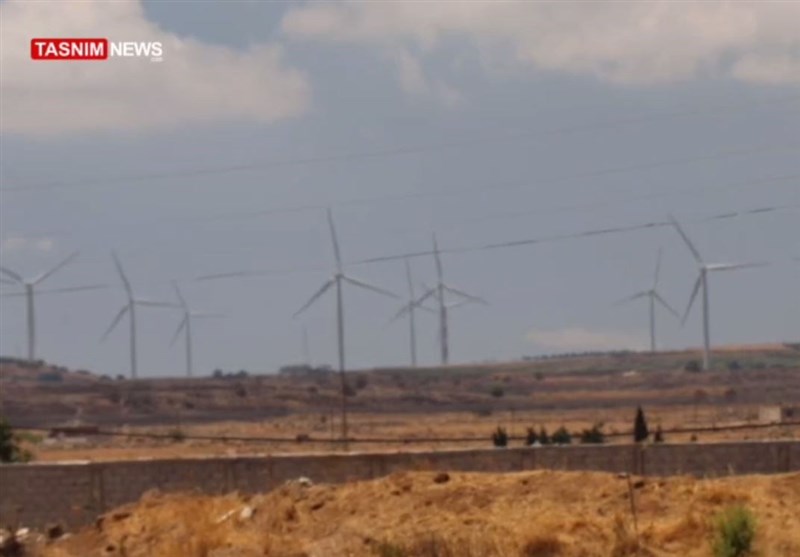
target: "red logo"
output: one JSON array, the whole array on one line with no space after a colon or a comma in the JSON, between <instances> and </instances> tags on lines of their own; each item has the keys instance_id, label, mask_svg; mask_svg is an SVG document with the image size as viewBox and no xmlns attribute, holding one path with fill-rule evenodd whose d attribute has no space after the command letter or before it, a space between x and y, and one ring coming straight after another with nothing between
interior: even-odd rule
<instances>
[{"instance_id":1,"label":"red logo","mask_svg":"<svg viewBox=\"0 0 800 557\"><path fill-rule=\"evenodd\" d=\"M109 56L109 41L105 38L33 38L31 42L31 58L35 60L106 60Z\"/></svg>"}]
</instances>

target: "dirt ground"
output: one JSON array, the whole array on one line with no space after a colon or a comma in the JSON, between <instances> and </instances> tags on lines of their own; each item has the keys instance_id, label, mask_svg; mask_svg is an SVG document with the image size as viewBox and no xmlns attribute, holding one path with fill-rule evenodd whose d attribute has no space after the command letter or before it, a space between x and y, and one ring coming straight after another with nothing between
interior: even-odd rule
<instances>
[{"instance_id":1,"label":"dirt ground","mask_svg":"<svg viewBox=\"0 0 800 557\"><path fill-rule=\"evenodd\" d=\"M118 428L122 432L137 433L148 432L168 436L160 440L117 437L95 437L83 440L41 441L27 445L38 461L81 460L99 461L144 458L188 458L215 455L235 456L258 454L294 453L334 450L341 451L341 446L326 442L301 442L284 444L260 442L193 440L191 436L274 437L294 439L298 435L308 435L312 439L326 440L339 435L339 422L326 414L301 414L268 419L258 422L221 422L217 423ZM460 412L429 414L353 414L350 418L350 436L357 438L478 438L477 443L416 441L406 444L375 443L351 445L353 449L361 451L379 451L404 449L484 448L490 445L491 433L500 425L513 437L523 437L530 426L538 431L543 425L551 433L562 425L572 432L578 432L602 422L604 432L621 434L632 431L635 407L604 409L591 408L567 410L531 411L512 410L499 403L491 413ZM647 419L653 431L659 424L664 430L718 426L758 424L758 407L748 405L698 406L659 406L645 407ZM695 434L696 440L704 442L735 440L800 439L800 426L783 427L712 431ZM691 441L692 433L666 434L666 442L686 442ZM607 438L608 443L631 442L628 435L620 435ZM511 446L521 445L523 441L517 438L510 441Z\"/></svg>"},{"instance_id":2,"label":"dirt ground","mask_svg":"<svg viewBox=\"0 0 800 557\"><path fill-rule=\"evenodd\" d=\"M763 557L795 557L800 555L800 475L748 476L701 480L685 477L659 478L633 478L601 473L537 471L511 474L441 473L398 473L382 479L336 486L290 483L267 494L245 497L237 494L215 497L187 494L148 494L140 501L108 513L96 525L40 549L42 557L126 556L131 557L321 557L342 556L365 557L561 557L658 556L705 557L712 555L715 519L724 508L744 504L756 519L755 550Z\"/></svg>"}]
</instances>

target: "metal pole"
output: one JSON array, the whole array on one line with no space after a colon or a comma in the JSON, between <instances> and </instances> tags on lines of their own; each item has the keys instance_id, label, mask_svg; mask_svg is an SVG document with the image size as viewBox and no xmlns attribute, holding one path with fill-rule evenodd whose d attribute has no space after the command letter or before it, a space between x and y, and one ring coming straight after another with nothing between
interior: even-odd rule
<instances>
[{"instance_id":1,"label":"metal pole","mask_svg":"<svg viewBox=\"0 0 800 557\"><path fill-rule=\"evenodd\" d=\"M192 349L191 330L191 316L187 311L185 316L186 324L186 357L187 373L187 377L193 377Z\"/></svg>"},{"instance_id":2,"label":"metal pole","mask_svg":"<svg viewBox=\"0 0 800 557\"><path fill-rule=\"evenodd\" d=\"M412 367L417 367L416 335L415 332L415 311L413 303L413 299L409 307L410 338L411 363Z\"/></svg>"},{"instance_id":3,"label":"metal pole","mask_svg":"<svg viewBox=\"0 0 800 557\"><path fill-rule=\"evenodd\" d=\"M28 358L29 362L33 362L35 358L35 321L34 298L33 284L25 284L27 307L28 349Z\"/></svg>"},{"instance_id":4,"label":"metal pole","mask_svg":"<svg viewBox=\"0 0 800 557\"><path fill-rule=\"evenodd\" d=\"M655 312L655 296L653 292L651 292L649 297L650 307L649 309L650 313L650 326L651 348L651 353L655 353L656 351Z\"/></svg>"},{"instance_id":5,"label":"metal pole","mask_svg":"<svg viewBox=\"0 0 800 557\"><path fill-rule=\"evenodd\" d=\"M704 267L701 272L703 296L703 324L704 344L703 365L703 369L707 371L709 370L711 365L710 344L710 335L709 298L707 274L707 269Z\"/></svg>"},{"instance_id":6,"label":"metal pole","mask_svg":"<svg viewBox=\"0 0 800 557\"><path fill-rule=\"evenodd\" d=\"M135 309L135 302L131 299L129 302L130 324L130 349L131 371L131 375L132 379L137 379L138 374L137 369L136 342L136 332Z\"/></svg>"},{"instance_id":7,"label":"metal pole","mask_svg":"<svg viewBox=\"0 0 800 557\"><path fill-rule=\"evenodd\" d=\"M347 415L347 394L345 373L344 332L343 300L342 283L342 274L337 274L336 278L337 300L337 321L339 360L339 366L341 386L341 434L345 450L347 449L348 428Z\"/></svg>"}]
</instances>

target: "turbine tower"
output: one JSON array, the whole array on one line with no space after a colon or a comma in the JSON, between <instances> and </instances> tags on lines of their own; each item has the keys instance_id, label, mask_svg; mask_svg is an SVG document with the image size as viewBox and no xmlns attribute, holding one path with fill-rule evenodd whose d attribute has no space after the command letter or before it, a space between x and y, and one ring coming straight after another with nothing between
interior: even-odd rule
<instances>
[{"instance_id":1,"label":"turbine tower","mask_svg":"<svg viewBox=\"0 0 800 557\"><path fill-rule=\"evenodd\" d=\"M307 309L319 298L333 286L336 290L336 314L339 370L341 386L341 435L346 447L348 431L347 416L347 399L345 373L345 340L343 294L343 282L393 298L398 297L391 292L356 279L344 274L340 250L331 211L327 209L327 218L331 236L335 261L335 268L333 276L327 281L321 287L293 316L297 317Z\"/></svg>"},{"instance_id":2,"label":"turbine tower","mask_svg":"<svg viewBox=\"0 0 800 557\"><path fill-rule=\"evenodd\" d=\"M677 318L680 319L680 315L671 307L657 291L661 261L662 250L658 249L653 285L649 290L642 291L619 301L614 305L620 305L642 298L649 298L650 349L651 353L656 353L656 332L655 309L656 302L659 303Z\"/></svg>"},{"instance_id":3,"label":"turbine tower","mask_svg":"<svg viewBox=\"0 0 800 557\"><path fill-rule=\"evenodd\" d=\"M670 222L680 235L695 259L698 267L698 275L681 323L685 323L699 290L702 288L703 322L703 340L704 344L703 361L703 370L709 370L711 365L710 342L709 288L708 283L708 276L709 272L723 271L755 267L761 267L768 264L763 262L733 263L710 264L705 262L698 251L676 219L670 215Z\"/></svg>"},{"instance_id":4,"label":"turbine tower","mask_svg":"<svg viewBox=\"0 0 800 557\"><path fill-rule=\"evenodd\" d=\"M180 290L177 282L173 280L173 286L177 297L179 301L179 306L183 313L183 317L176 330L170 343L170 348L174 345L180 335L181 331L185 331L186 370L188 377L193 377L192 341L191 330L192 318L208 318L225 317L221 314L201 312L192 312L187 303Z\"/></svg>"},{"instance_id":5,"label":"turbine tower","mask_svg":"<svg viewBox=\"0 0 800 557\"><path fill-rule=\"evenodd\" d=\"M5 267L0 267L0 272L14 280L12 281L1 279L3 284L16 284L24 287L24 293L4 293L3 297L12 297L25 296L27 309L27 336L28 350L27 355L30 362L34 361L36 356L35 297L36 287L45 280L68 264L77 257L78 252L74 252L49 270L27 280L17 273ZM44 290L38 291L42 293L61 293L100 289L106 285L88 285Z\"/></svg>"},{"instance_id":6,"label":"turbine tower","mask_svg":"<svg viewBox=\"0 0 800 557\"><path fill-rule=\"evenodd\" d=\"M448 315L448 309L462 305L469 302L474 302L484 304L488 303L483 299L465 292L449 285L444 282L442 265L436 236L434 233L433 238L433 252L437 275L437 282L435 286L427 290L417 301L417 305L421 304L429 297L434 296L438 302L439 308L439 334L441 361L441 365L447 365L449 360ZM446 303L446 292L460 297L461 301L451 304Z\"/></svg>"},{"instance_id":7,"label":"turbine tower","mask_svg":"<svg viewBox=\"0 0 800 557\"><path fill-rule=\"evenodd\" d=\"M127 301L121 308L101 338L101 342L105 340L124 316L127 312L129 316L130 338L130 374L132 379L138 378L137 361L136 314L136 306L153 307L163 307L176 308L175 304L139 299L135 298L130 283L125 274L122 266L116 254L112 252L112 257L116 268L121 279L127 296Z\"/></svg>"},{"instance_id":8,"label":"turbine tower","mask_svg":"<svg viewBox=\"0 0 800 557\"><path fill-rule=\"evenodd\" d=\"M421 309L432 313L436 313L432 310L419 304L415 294L409 258L407 256L404 260L409 293L408 300L391 319L389 323L393 322L407 314L409 318L409 331L410 353L411 363L412 367L417 367L417 351L415 321L415 309Z\"/></svg>"}]
</instances>

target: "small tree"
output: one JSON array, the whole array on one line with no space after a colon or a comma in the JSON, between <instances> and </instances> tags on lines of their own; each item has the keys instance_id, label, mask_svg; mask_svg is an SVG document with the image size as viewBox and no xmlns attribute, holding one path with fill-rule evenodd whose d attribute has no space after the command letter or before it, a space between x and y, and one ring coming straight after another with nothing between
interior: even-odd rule
<instances>
[{"instance_id":1,"label":"small tree","mask_svg":"<svg viewBox=\"0 0 800 557\"><path fill-rule=\"evenodd\" d=\"M571 444L572 440L572 437L568 430L563 426L557 430L553 433L552 438L552 443L560 445Z\"/></svg>"},{"instance_id":2,"label":"small tree","mask_svg":"<svg viewBox=\"0 0 800 557\"><path fill-rule=\"evenodd\" d=\"M655 432L654 437L654 442L657 443L662 443L664 442L664 438L662 429L660 424L659 423Z\"/></svg>"},{"instance_id":3,"label":"small tree","mask_svg":"<svg viewBox=\"0 0 800 557\"><path fill-rule=\"evenodd\" d=\"M539 440L539 438L536 432L533 428L528 428L526 438L526 445L529 446L535 445Z\"/></svg>"},{"instance_id":4,"label":"small tree","mask_svg":"<svg viewBox=\"0 0 800 557\"><path fill-rule=\"evenodd\" d=\"M751 511L742 505L726 508L716 519L713 551L715 557L744 557L752 554L752 547L756 532L755 519Z\"/></svg>"},{"instance_id":5,"label":"small tree","mask_svg":"<svg viewBox=\"0 0 800 557\"><path fill-rule=\"evenodd\" d=\"M498 426L494 433L492 435L492 440L495 447L506 447L508 443L508 436L506 430L502 427Z\"/></svg>"},{"instance_id":6,"label":"small tree","mask_svg":"<svg viewBox=\"0 0 800 557\"><path fill-rule=\"evenodd\" d=\"M500 398L504 396L504 389L499 385L495 385L491 390L490 392L492 396L496 398Z\"/></svg>"},{"instance_id":7,"label":"small tree","mask_svg":"<svg viewBox=\"0 0 800 557\"><path fill-rule=\"evenodd\" d=\"M543 426L542 426L539 433L539 443L542 445L548 445L552 443L552 441L545 427Z\"/></svg>"},{"instance_id":8,"label":"small tree","mask_svg":"<svg viewBox=\"0 0 800 557\"><path fill-rule=\"evenodd\" d=\"M30 460L30 455L19 446L19 442L10 425L4 418L0 418L0 462L24 462Z\"/></svg>"},{"instance_id":9,"label":"small tree","mask_svg":"<svg viewBox=\"0 0 800 557\"><path fill-rule=\"evenodd\" d=\"M639 443L647 440L649 436L649 432L644 413L640 405L637 410L634 427L634 442Z\"/></svg>"},{"instance_id":10,"label":"small tree","mask_svg":"<svg viewBox=\"0 0 800 557\"><path fill-rule=\"evenodd\" d=\"M580 437L580 442L583 444L603 444L605 441L605 435L602 430L603 424L597 423L591 427L593 428L583 430Z\"/></svg>"}]
</instances>

